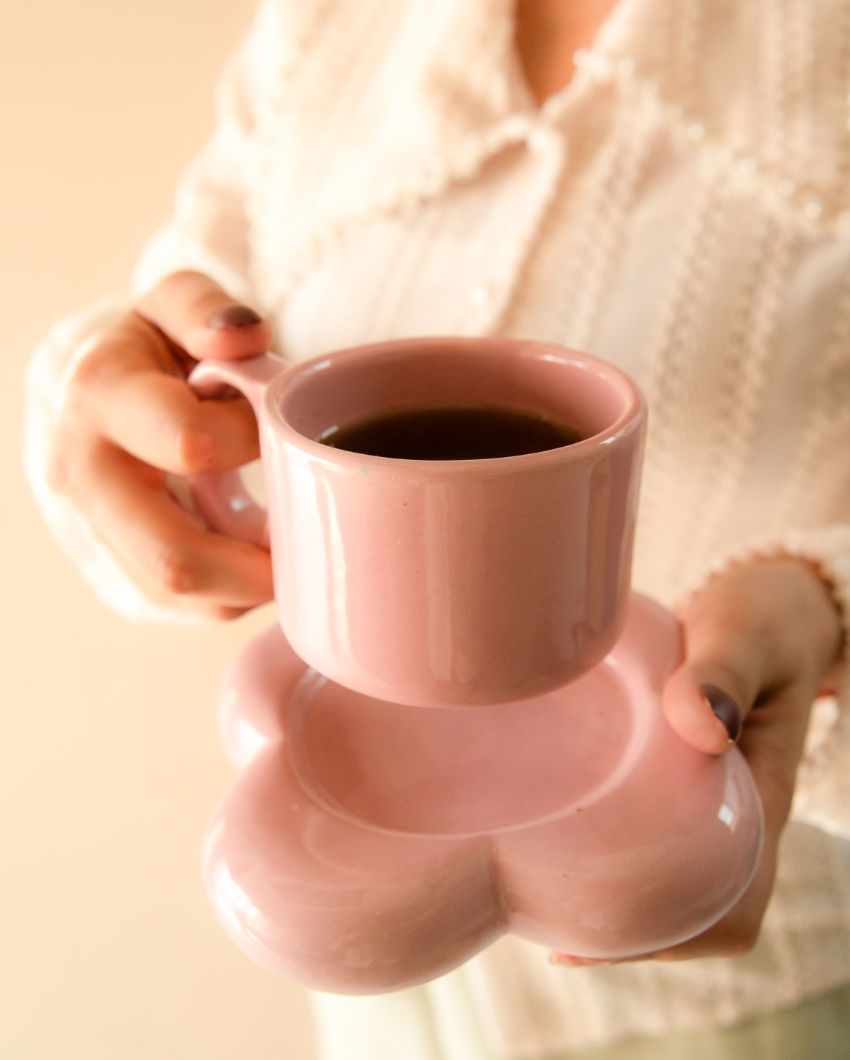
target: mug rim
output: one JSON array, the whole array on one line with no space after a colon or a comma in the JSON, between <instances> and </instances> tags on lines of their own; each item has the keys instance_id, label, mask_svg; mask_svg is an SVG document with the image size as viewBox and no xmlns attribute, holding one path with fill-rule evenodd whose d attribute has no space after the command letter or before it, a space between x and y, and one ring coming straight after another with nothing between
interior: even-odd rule
<instances>
[{"instance_id":1,"label":"mug rim","mask_svg":"<svg viewBox=\"0 0 850 1060\"><path fill-rule=\"evenodd\" d=\"M286 439L314 459L341 467L368 464L376 469L404 469L407 474L418 469L432 474L438 468L444 473L506 473L540 466L545 463L585 459L590 450L613 445L641 428L647 413L646 400L640 389L626 372L605 360L557 343L495 336L451 336L438 335L385 340L339 349L290 364L267 385L263 399L264 412L275 429L283 432ZM625 408L606 429L567 445L525 454L480 458L434 459L382 456L335 448L301 433L283 415L279 398L296 378L330 369L340 361L370 360L383 354L423 352L461 346L481 356L495 350L523 352L546 359L567 360L603 378L623 395Z\"/></svg>"}]
</instances>

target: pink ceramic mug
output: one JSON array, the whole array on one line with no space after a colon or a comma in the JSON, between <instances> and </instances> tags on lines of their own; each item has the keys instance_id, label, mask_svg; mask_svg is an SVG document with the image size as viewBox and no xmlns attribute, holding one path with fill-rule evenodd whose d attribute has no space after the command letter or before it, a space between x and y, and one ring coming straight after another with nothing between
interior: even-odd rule
<instances>
[{"instance_id":1,"label":"pink ceramic mug","mask_svg":"<svg viewBox=\"0 0 850 1060\"><path fill-rule=\"evenodd\" d=\"M623 627L630 584L632 547L646 413L641 393L624 373L602 361L550 344L495 338L418 338L353 348L294 365L268 355L246 361L204 362L193 371L190 383L204 396L226 384L240 389L252 403L259 426L269 516L249 499L236 474L203 476L193 482L198 504L213 526L227 534L270 543L280 623L291 646L310 666L336 682L380 699L421 706L461 706L499 703L543 694L584 672L609 652ZM315 441L325 431L389 410L422 405L506 406L538 411L578 428L585 438L565 447L518 456L468 460L415 460L361 455Z\"/></svg>"}]
</instances>

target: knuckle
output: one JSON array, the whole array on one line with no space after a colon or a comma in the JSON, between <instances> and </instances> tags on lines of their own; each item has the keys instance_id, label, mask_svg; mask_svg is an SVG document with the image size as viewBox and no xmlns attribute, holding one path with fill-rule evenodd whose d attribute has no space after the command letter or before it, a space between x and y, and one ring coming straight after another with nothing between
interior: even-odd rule
<instances>
[{"instance_id":1,"label":"knuckle","mask_svg":"<svg viewBox=\"0 0 850 1060\"><path fill-rule=\"evenodd\" d=\"M180 301L184 299L187 292L192 290L199 281L205 279L202 274L190 269L180 269L167 274L146 293L140 301L141 306L151 299L156 299L160 301Z\"/></svg>"},{"instance_id":2,"label":"knuckle","mask_svg":"<svg viewBox=\"0 0 850 1060\"><path fill-rule=\"evenodd\" d=\"M201 572L195 556L184 545L170 544L162 547L151 559L151 577L158 589L166 594L182 596L198 591L202 586Z\"/></svg>"},{"instance_id":3,"label":"knuckle","mask_svg":"<svg viewBox=\"0 0 850 1060\"><path fill-rule=\"evenodd\" d=\"M788 638L783 634L782 627L775 614L765 615L754 615L748 625L745 643L749 658L755 658L761 660L769 660L771 673L778 679L784 679L795 670L789 654Z\"/></svg>"},{"instance_id":4,"label":"knuckle","mask_svg":"<svg viewBox=\"0 0 850 1060\"><path fill-rule=\"evenodd\" d=\"M215 438L213 432L206 426L193 422L184 422L179 425L175 434L174 446L175 470L179 473L190 475L199 474L212 469L215 453Z\"/></svg>"},{"instance_id":5,"label":"knuckle","mask_svg":"<svg viewBox=\"0 0 850 1060\"><path fill-rule=\"evenodd\" d=\"M102 395L121 375L122 369L129 364L139 364L152 356L157 363L163 360L164 337L133 309L119 317L83 355L79 357L68 378L69 393L80 401L92 395Z\"/></svg>"},{"instance_id":6,"label":"knuckle","mask_svg":"<svg viewBox=\"0 0 850 1060\"><path fill-rule=\"evenodd\" d=\"M153 297L160 303L170 303L181 306L195 314L202 314L205 310L214 308L222 299L224 293L204 273L189 269L182 269L171 273L162 279L148 297Z\"/></svg>"},{"instance_id":7,"label":"knuckle","mask_svg":"<svg viewBox=\"0 0 850 1060\"><path fill-rule=\"evenodd\" d=\"M100 383L105 373L114 359L114 346L108 342L101 342L94 346L83 356L75 364L68 378L69 393L77 399L86 394Z\"/></svg>"},{"instance_id":8,"label":"knuckle","mask_svg":"<svg viewBox=\"0 0 850 1060\"><path fill-rule=\"evenodd\" d=\"M207 276L199 271L191 269L177 269L165 276L154 289L161 293L173 294L180 293L200 282L207 282Z\"/></svg>"}]
</instances>

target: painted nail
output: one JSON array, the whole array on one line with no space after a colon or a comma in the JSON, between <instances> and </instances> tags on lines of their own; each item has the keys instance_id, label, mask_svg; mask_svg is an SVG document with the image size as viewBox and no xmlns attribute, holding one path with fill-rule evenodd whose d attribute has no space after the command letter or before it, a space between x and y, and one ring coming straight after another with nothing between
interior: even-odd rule
<instances>
[{"instance_id":1,"label":"painted nail","mask_svg":"<svg viewBox=\"0 0 850 1060\"><path fill-rule=\"evenodd\" d=\"M736 743L741 733L741 714L737 704L730 695L718 687L711 685L703 685L701 690L714 714L724 726L731 742Z\"/></svg>"},{"instance_id":2,"label":"painted nail","mask_svg":"<svg viewBox=\"0 0 850 1060\"><path fill-rule=\"evenodd\" d=\"M206 325L213 330L221 330L251 326L261 323L262 319L253 309L244 305L234 304L218 310L210 316Z\"/></svg>"}]
</instances>

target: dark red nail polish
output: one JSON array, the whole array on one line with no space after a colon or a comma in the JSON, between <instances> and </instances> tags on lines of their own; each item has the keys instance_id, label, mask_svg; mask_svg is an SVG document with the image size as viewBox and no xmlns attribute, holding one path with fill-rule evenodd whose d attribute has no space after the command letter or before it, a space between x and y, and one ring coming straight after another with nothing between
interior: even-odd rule
<instances>
[{"instance_id":1,"label":"dark red nail polish","mask_svg":"<svg viewBox=\"0 0 850 1060\"><path fill-rule=\"evenodd\" d=\"M250 307L236 304L228 306L213 313L207 321L207 326L213 330L223 330L233 328L238 328L255 325L262 322L262 318Z\"/></svg>"},{"instance_id":2,"label":"dark red nail polish","mask_svg":"<svg viewBox=\"0 0 850 1060\"><path fill-rule=\"evenodd\" d=\"M742 726L740 709L735 701L728 693L713 685L705 685L700 688L709 703L712 711L725 727L731 741L736 743L740 736Z\"/></svg>"}]
</instances>

